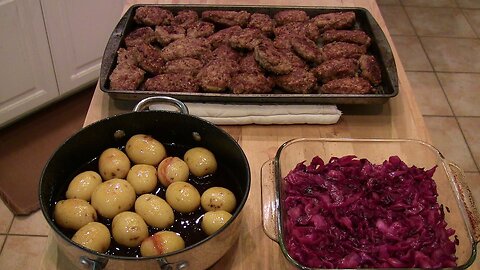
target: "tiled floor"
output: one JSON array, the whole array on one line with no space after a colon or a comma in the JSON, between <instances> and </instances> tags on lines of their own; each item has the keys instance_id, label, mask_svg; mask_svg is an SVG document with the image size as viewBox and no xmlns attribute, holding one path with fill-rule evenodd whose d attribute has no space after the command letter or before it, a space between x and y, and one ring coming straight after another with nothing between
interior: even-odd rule
<instances>
[{"instance_id":1,"label":"tiled floor","mask_svg":"<svg viewBox=\"0 0 480 270\"><path fill-rule=\"evenodd\" d=\"M480 202L480 83L480 0L377 0L402 61L435 146L449 159L461 166L466 172L466 178L477 201ZM47 241L48 227L40 212L26 217L14 217L0 200L0 269L37 269ZM480 269L477 259L474 269Z\"/></svg>"}]
</instances>

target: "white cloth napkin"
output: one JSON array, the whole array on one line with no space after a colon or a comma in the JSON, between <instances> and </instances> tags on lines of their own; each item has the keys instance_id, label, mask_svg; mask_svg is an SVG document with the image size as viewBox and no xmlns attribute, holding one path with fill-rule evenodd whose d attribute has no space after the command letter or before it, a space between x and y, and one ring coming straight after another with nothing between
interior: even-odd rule
<instances>
[{"instance_id":1,"label":"white cloth napkin","mask_svg":"<svg viewBox=\"0 0 480 270\"><path fill-rule=\"evenodd\" d=\"M337 123L342 113L335 105L248 105L205 103L186 103L189 110L190 114L197 116L218 125L235 125L258 124L264 125L277 124L332 124ZM165 105L151 105L149 109L156 110L165 110Z\"/></svg>"}]
</instances>

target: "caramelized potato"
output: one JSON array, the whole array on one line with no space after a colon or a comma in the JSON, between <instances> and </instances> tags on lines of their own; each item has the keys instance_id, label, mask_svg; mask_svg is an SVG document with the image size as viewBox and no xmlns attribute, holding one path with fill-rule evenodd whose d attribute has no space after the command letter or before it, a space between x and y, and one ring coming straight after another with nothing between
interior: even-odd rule
<instances>
[{"instance_id":1,"label":"caramelized potato","mask_svg":"<svg viewBox=\"0 0 480 270\"><path fill-rule=\"evenodd\" d=\"M90 222L82 227L76 232L72 238L72 242L73 241L85 247L98 252L105 252L110 247L111 237L109 229L103 224L98 222Z\"/></svg>"},{"instance_id":2,"label":"caramelized potato","mask_svg":"<svg viewBox=\"0 0 480 270\"><path fill-rule=\"evenodd\" d=\"M92 206L96 209L101 216L108 218L112 218L119 213L131 209L134 204L136 198L136 194L134 189L130 183L125 180L121 179L112 179L102 183L93 191L92 196L91 202Z\"/></svg>"},{"instance_id":3,"label":"caramelized potato","mask_svg":"<svg viewBox=\"0 0 480 270\"><path fill-rule=\"evenodd\" d=\"M226 224L228 220L232 217L232 215L225 211L221 210L219 211L210 211L206 213L203 217L201 222L201 226L204 232L208 235L212 235L224 225Z\"/></svg>"},{"instance_id":4,"label":"caramelized potato","mask_svg":"<svg viewBox=\"0 0 480 270\"><path fill-rule=\"evenodd\" d=\"M116 178L120 178L122 179L126 177L130 168L130 161L126 154L121 151L115 148L110 148L101 153L99 160L99 170L100 174L104 180L108 180Z\"/></svg>"},{"instance_id":5,"label":"caramelized potato","mask_svg":"<svg viewBox=\"0 0 480 270\"><path fill-rule=\"evenodd\" d=\"M187 164L191 173L197 177L201 177L215 172L217 168L217 163L215 157L213 153L207 149L202 147L196 147L187 151L184 156L184 160Z\"/></svg>"},{"instance_id":6,"label":"caramelized potato","mask_svg":"<svg viewBox=\"0 0 480 270\"><path fill-rule=\"evenodd\" d=\"M185 247L185 243L181 236L175 232L167 231L162 231L157 233L145 239L142 243L140 248L141 254L143 257L149 256L157 256L183 249Z\"/></svg>"},{"instance_id":7,"label":"caramelized potato","mask_svg":"<svg viewBox=\"0 0 480 270\"><path fill-rule=\"evenodd\" d=\"M94 208L87 201L80 199L69 199L60 201L55 205L54 214L55 222L60 226L64 228L69 229L77 230L89 223L97 220L97 214Z\"/></svg>"},{"instance_id":8,"label":"caramelized potato","mask_svg":"<svg viewBox=\"0 0 480 270\"><path fill-rule=\"evenodd\" d=\"M126 179L133 187L137 195L143 194L151 192L156 188L157 180L157 172L156 168L151 165L141 164L137 164L132 167L128 173Z\"/></svg>"},{"instance_id":9,"label":"caramelized potato","mask_svg":"<svg viewBox=\"0 0 480 270\"><path fill-rule=\"evenodd\" d=\"M201 202L202 208L206 211L212 211L223 210L231 213L235 209L236 203L236 199L234 194L229 190L225 188L221 187L213 187L208 189L202 194L201 198Z\"/></svg>"},{"instance_id":10,"label":"caramelized potato","mask_svg":"<svg viewBox=\"0 0 480 270\"><path fill-rule=\"evenodd\" d=\"M174 213L171 206L167 202L161 198L155 195L151 194L144 194L137 198L135 205L135 212L141 216L145 221L149 225L158 228L162 229L166 228L170 226L174 223Z\"/></svg>"},{"instance_id":11,"label":"caramelized potato","mask_svg":"<svg viewBox=\"0 0 480 270\"><path fill-rule=\"evenodd\" d=\"M158 169L158 180L163 186L168 187L171 183L176 182L185 182L188 180L189 172L189 168L187 164L181 159L177 157L167 157L159 164Z\"/></svg>"},{"instance_id":12,"label":"caramelized potato","mask_svg":"<svg viewBox=\"0 0 480 270\"><path fill-rule=\"evenodd\" d=\"M146 164L156 166L166 157L166 151L163 145L158 141L152 137L148 135L138 134L133 136L127 141L126 148L126 152L129 158L136 164Z\"/></svg>"},{"instance_id":13,"label":"caramelized potato","mask_svg":"<svg viewBox=\"0 0 480 270\"><path fill-rule=\"evenodd\" d=\"M114 217L112 223L112 235L116 242L124 246L129 247L135 247L139 246L144 239L148 237L148 229L147 225L140 215L133 212L126 211L119 214Z\"/></svg>"},{"instance_id":14,"label":"caramelized potato","mask_svg":"<svg viewBox=\"0 0 480 270\"><path fill-rule=\"evenodd\" d=\"M97 172L93 171L86 171L76 175L70 183L66 192L66 199L76 198L85 200L90 201L93 190L100 184L102 183L102 178Z\"/></svg>"},{"instance_id":15,"label":"caramelized potato","mask_svg":"<svg viewBox=\"0 0 480 270\"><path fill-rule=\"evenodd\" d=\"M200 195L197 189L192 185L186 182L175 182L170 184L166 191L166 200L171 207L179 212L184 213L189 213L195 211L199 207L200 203Z\"/></svg>"}]
</instances>

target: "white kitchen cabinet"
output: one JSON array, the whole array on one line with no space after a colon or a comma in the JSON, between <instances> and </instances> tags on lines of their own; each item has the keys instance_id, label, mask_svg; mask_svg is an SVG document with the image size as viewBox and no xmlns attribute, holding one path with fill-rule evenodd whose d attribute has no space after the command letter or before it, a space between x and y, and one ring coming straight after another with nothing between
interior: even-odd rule
<instances>
[{"instance_id":1,"label":"white kitchen cabinet","mask_svg":"<svg viewBox=\"0 0 480 270\"><path fill-rule=\"evenodd\" d=\"M36 0L9 0L0 2L0 126L11 121L53 99L59 95L49 49L40 2Z\"/></svg>"},{"instance_id":2,"label":"white kitchen cabinet","mask_svg":"<svg viewBox=\"0 0 480 270\"><path fill-rule=\"evenodd\" d=\"M98 79L102 55L109 37L120 17L124 6L124 1L114 0L101 0L103 1L91 0L78 1L70 0L41 0L46 28L50 45L51 55L53 60L59 91L62 94L81 87Z\"/></svg>"}]
</instances>

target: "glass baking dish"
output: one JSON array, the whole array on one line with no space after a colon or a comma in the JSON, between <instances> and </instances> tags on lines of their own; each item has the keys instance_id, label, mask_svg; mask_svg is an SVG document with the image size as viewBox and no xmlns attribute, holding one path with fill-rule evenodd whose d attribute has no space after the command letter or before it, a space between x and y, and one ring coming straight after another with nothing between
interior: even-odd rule
<instances>
[{"instance_id":1,"label":"glass baking dish","mask_svg":"<svg viewBox=\"0 0 480 270\"><path fill-rule=\"evenodd\" d=\"M274 159L266 162L262 167L262 210L264 231L270 238L278 243L285 257L293 268L306 269L311 269L300 264L289 255L285 245L284 232L284 217L287 210L282 203L283 199L284 177L299 163L305 160L307 165L316 156L320 156L326 163L332 157L340 157L348 155L355 155L359 158L365 158L376 164L380 164L391 156L396 155L409 166L414 166L427 169L438 166L433 177L437 186L438 202L449 209L445 212L445 218L449 227L455 229L455 236L459 241L456 251L458 269L466 269L474 262L480 237L480 225L478 212L468 187L464 182L464 175L460 167L448 161L444 157L436 148L429 144L421 141L397 139L337 139L315 138L301 138L289 141L280 146Z\"/></svg>"}]
</instances>

